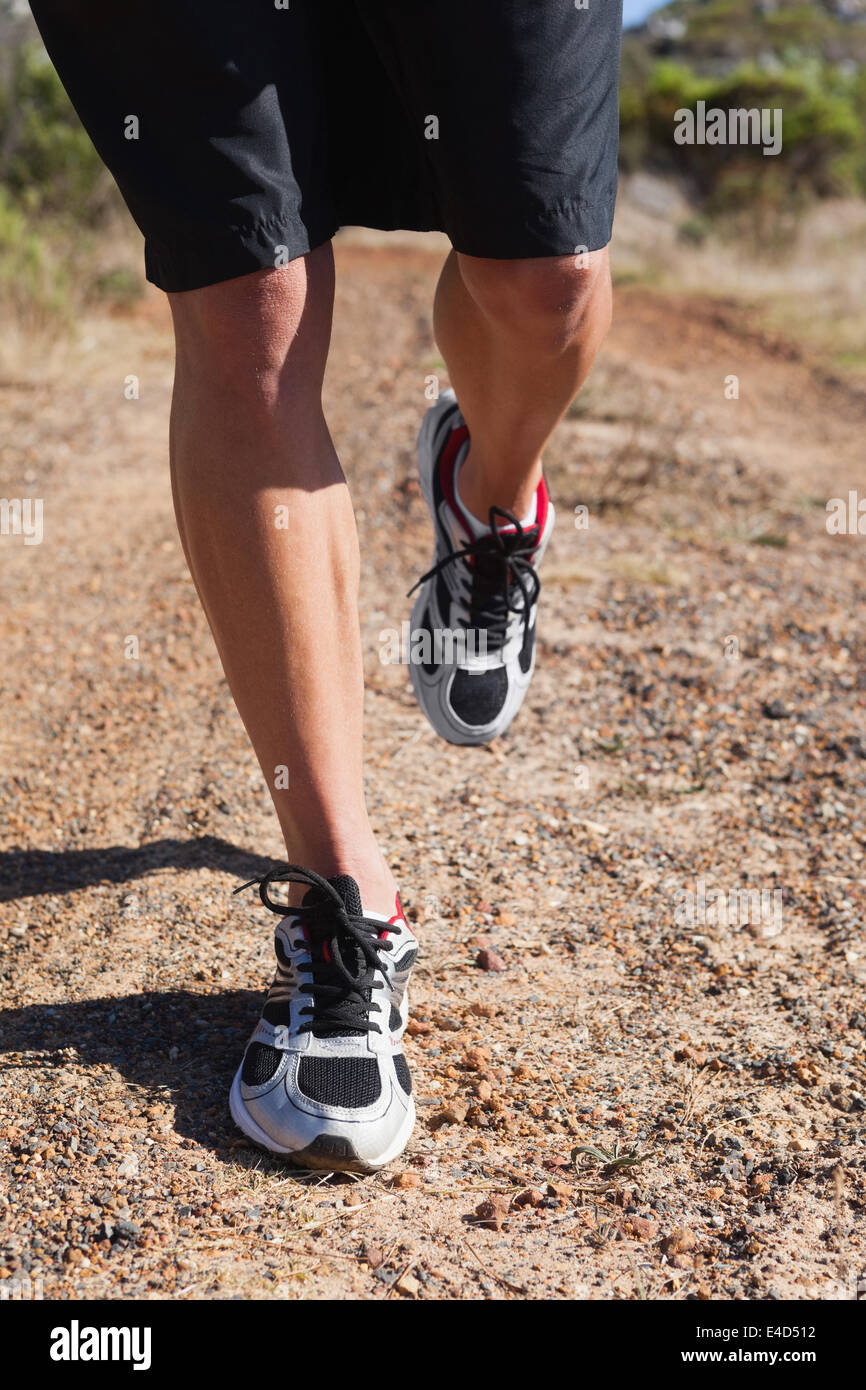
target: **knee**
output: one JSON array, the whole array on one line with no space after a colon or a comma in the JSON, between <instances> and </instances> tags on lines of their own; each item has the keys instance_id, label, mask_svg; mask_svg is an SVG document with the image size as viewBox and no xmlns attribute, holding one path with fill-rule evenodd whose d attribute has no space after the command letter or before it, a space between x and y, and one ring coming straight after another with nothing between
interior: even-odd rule
<instances>
[{"instance_id":1,"label":"knee","mask_svg":"<svg viewBox=\"0 0 866 1390\"><path fill-rule=\"evenodd\" d=\"M310 292L309 273L303 259L278 270L257 272L199 290L170 296L176 336L178 367L185 380L209 395L268 413L301 389L304 395L321 380L327 348L327 327L323 324L320 306Z\"/></svg>"},{"instance_id":2,"label":"knee","mask_svg":"<svg viewBox=\"0 0 866 1390\"><path fill-rule=\"evenodd\" d=\"M604 249L580 255L516 260L491 260L460 255L460 270L468 292L486 318L504 329L536 343L540 349L555 354L565 351L583 332L590 314L599 338L610 324L610 276L608 250Z\"/></svg>"}]
</instances>

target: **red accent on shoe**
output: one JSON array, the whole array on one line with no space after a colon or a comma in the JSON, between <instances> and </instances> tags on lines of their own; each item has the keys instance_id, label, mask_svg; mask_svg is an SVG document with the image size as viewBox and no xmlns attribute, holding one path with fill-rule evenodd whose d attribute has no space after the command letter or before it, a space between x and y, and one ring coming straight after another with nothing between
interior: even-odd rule
<instances>
[{"instance_id":1,"label":"red accent on shoe","mask_svg":"<svg viewBox=\"0 0 866 1390\"><path fill-rule=\"evenodd\" d=\"M469 436L468 426L464 425L452 430L442 451L440 462L440 476L443 492L450 508L468 537L472 540L472 532L467 522L465 510L457 499L455 485L455 468L457 456L462 445ZM537 528L537 545L541 540L546 524L549 506L549 495L545 479L541 477L536 493L536 518L525 531L530 532ZM502 533L514 532L515 528L509 524L498 528Z\"/></svg>"},{"instance_id":2,"label":"red accent on shoe","mask_svg":"<svg viewBox=\"0 0 866 1390\"><path fill-rule=\"evenodd\" d=\"M402 924L410 934L414 935L405 916L398 892L395 897L395 912L389 920L389 925ZM388 932L382 932L383 937L387 936Z\"/></svg>"},{"instance_id":3,"label":"red accent on shoe","mask_svg":"<svg viewBox=\"0 0 866 1390\"><path fill-rule=\"evenodd\" d=\"M536 521L532 524L538 526L538 536L539 542L543 535L547 519L549 506L549 495L545 479L541 477L536 494Z\"/></svg>"}]
</instances>

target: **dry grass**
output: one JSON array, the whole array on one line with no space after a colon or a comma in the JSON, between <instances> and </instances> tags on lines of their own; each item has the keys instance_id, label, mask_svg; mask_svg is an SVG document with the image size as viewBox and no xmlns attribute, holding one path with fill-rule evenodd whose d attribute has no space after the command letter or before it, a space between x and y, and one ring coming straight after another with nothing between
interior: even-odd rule
<instances>
[{"instance_id":1,"label":"dry grass","mask_svg":"<svg viewBox=\"0 0 866 1390\"><path fill-rule=\"evenodd\" d=\"M715 228L699 245L681 235L681 229L688 226L692 210L675 189L644 176L622 180L613 248L614 274L622 283L637 280L672 293L704 293L733 298L758 310L766 325L808 344L840 368L866 374L866 200L830 200L815 204L785 235L763 243L733 226Z\"/></svg>"}]
</instances>

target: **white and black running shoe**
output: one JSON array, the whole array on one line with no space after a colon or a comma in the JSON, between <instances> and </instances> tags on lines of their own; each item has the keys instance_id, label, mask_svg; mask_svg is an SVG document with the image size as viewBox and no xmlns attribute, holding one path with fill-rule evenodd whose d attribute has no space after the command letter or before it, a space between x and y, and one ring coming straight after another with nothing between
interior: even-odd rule
<instances>
[{"instance_id":1,"label":"white and black running shoe","mask_svg":"<svg viewBox=\"0 0 866 1390\"><path fill-rule=\"evenodd\" d=\"M537 490L533 520L521 522L508 511L491 506L488 527L471 516L460 502L456 477L469 446L468 430L452 390L445 390L424 417L418 437L419 481L434 524L435 548L432 566L409 592L419 591L412 613L410 674L416 698L436 733L454 744L485 744L506 731L520 708L534 670L537 603L540 587L537 569L553 528L555 515L543 478Z\"/></svg>"},{"instance_id":2,"label":"white and black running shoe","mask_svg":"<svg viewBox=\"0 0 866 1390\"><path fill-rule=\"evenodd\" d=\"M392 918L364 912L356 880L344 874L327 880L311 870L290 865L273 869L258 884L262 903L283 918L274 930L278 969L231 1089L230 1106L234 1122L256 1143L306 1169L373 1171L395 1159L405 1148L413 1128L415 1115L410 1071L401 1048L408 1012L406 985L417 954L417 942L405 919L397 896ZM280 881L309 885L301 907L291 908L270 899L269 885Z\"/></svg>"}]
</instances>

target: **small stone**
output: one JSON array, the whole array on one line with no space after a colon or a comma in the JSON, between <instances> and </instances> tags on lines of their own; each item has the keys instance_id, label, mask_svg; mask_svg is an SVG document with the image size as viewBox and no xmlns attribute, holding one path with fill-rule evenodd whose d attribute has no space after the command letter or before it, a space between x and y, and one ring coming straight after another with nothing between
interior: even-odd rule
<instances>
[{"instance_id":1,"label":"small stone","mask_svg":"<svg viewBox=\"0 0 866 1390\"><path fill-rule=\"evenodd\" d=\"M488 1049L481 1047L473 1047L467 1051L463 1059L463 1065L468 1069L474 1071L481 1071L491 1061L491 1054Z\"/></svg>"},{"instance_id":2,"label":"small stone","mask_svg":"<svg viewBox=\"0 0 866 1390\"><path fill-rule=\"evenodd\" d=\"M762 712L765 717L772 720L779 720L789 718L791 713L789 708L781 699L775 699L762 705Z\"/></svg>"},{"instance_id":3,"label":"small stone","mask_svg":"<svg viewBox=\"0 0 866 1390\"><path fill-rule=\"evenodd\" d=\"M124 1220L120 1220L115 1224L114 1233L115 1239L134 1241L138 1240L141 1235L141 1227L132 1221Z\"/></svg>"},{"instance_id":4,"label":"small stone","mask_svg":"<svg viewBox=\"0 0 866 1390\"><path fill-rule=\"evenodd\" d=\"M625 1232L642 1241L653 1239L658 1232L658 1223L653 1219L637 1215L633 1215L627 1219L624 1225Z\"/></svg>"},{"instance_id":5,"label":"small stone","mask_svg":"<svg viewBox=\"0 0 866 1390\"><path fill-rule=\"evenodd\" d=\"M470 1006L469 1012L474 1015L486 1019L492 1019L496 1014L496 1007L487 1003L475 1002Z\"/></svg>"},{"instance_id":6,"label":"small stone","mask_svg":"<svg viewBox=\"0 0 866 1390\"><path fill-rule=\"evenodd\" d=\"M469 1107L466 1103L455 1101L447 1105L432 1118L431 1124L435 1128L448 1124L460 1124L464 1122L468 1113Z\"/></svg>"},{"instance_id":7,"label":"small stone","mask_svg":"<svg viewBox=\"0 0 866 1390\"><path fill-rule=\"evenodd\" d=\"M373 1245L366 1245L363 1251L363 1258L369 1266L371 1270L376 1270L383 1264L385 1257L385 1252L383 1248Z\"/></svg>"},{"instance_id":8,"label":"small stone","mask_svg":"<svg viewBox=\"0 0 866 1390\"><path fill-rule=\"evenodd\" d=\"M790 1141L788 1146L791 1151L799 1153L810 1153L815 1152L817 1145L815 1141L805 1137L796 1137Z\"/></svg>"},{"instance_id":9,"label":"small stone","mask_svg":"<svg viewBox=\"0 0 866 1390\"><path fill-rule=\"evenodd\" d=\"M417 1019L411 1018L407 1025L406 1032L412 1037L425 1035L432 1032L432 1024Z\"/></svg>"},{"instance_id":10,"label":"small stone","mask_svg":"<svg viewBox=\"0 0 866 1390\"><path fill-rule=\"evenodd\" d=\"M405 1190L414 1189L420 1187L422 1183L422 1178L418 1173L409 1170L396 1174L393 1182L393 1186L401 1190Z\"/></svg>"},{"instance_id":11,"label":"small stone","mask_svg":"<svg viewBox=\"0 0 866 1390\"><path fill-rule=\"evenodd\" d=\"M514 1206L521 1208L529 1207L537 1209L543 1206L545 1201L544 1194L539 1190L535 1188L528 1188L514 1197Z\"/></svg>"},{"instance_id":12,"label":"small stone","mask_svg":"<svg viewBox=\"0 0 866 1390\"><path fill-rule=\"evenodd\" d=\"M548 1182L547 1187L548 1195L556 1198L570 1200L573 1195L572 1187L560 1183Z\"/></svg>"},{"instance_id":13,"label":"small stone","mask_svg":"<svg viewBox=\"0 0 866 1390\"><path fill-rule=\"evenodd\" d=\"M485 1228L497 1231L501 1231L510 1211L510 1203L508 1198L497 1194L479 1204L474 1213L478 1223Z\"/></svg>"},{"instance_id":14,"label":"small stone","mask_svg":"<svg viewBox=\"0 0 866 1390\"><path fill-rule=\"evenodd\" d=\"M682 1255L694 1250L697 1242L693 1233L687 1227L678 1227L660 1241L660 1247L663 1253L669 1256Z\"/></svg>"},{"instance_id":15,"label":"small stone","mask_svg":"<svg viewBox=\"0 0 866 1390\"><path fill-rule=\"evenodd\" d=\"M495 914L496 916L496 926L512 927L517 927L517 920L511 912L497 909Z\"/></svg>"},{"instance_id":16,"label":"small stone","mask_svg":"<svg viewBox=\"0 0 866 1390\"><path fill-rule=\"evenodd\" d=\"M396 1283L396 1287L399 1292L411 1297L416 1297L421 1288L420 1282L413 1276L407 1272L400 1277Z\"/></svg>"},{"instance_id":17,"label":"small stone","mask_svg":"<svg viewBox=\"0 0 866 1390\"><path fill-rule=\"evenodd\" d=\"M482 1103L489 1101L492 1097L493 1093L493 1088L489 1081L477 1081L475 1088L475 1094Z\"/></svg>"},{"instance_id":18,"label":"small stone","mask_svg":"<svg viewBox=\"0 0 866 1390\"><path fill-rule=\"evenodd\" d=\"M501 972L506 970L506 964L502 957L492 950L488 949L484 949L478 952L475 963L478 968L488 972Z\"/></svg>"}]
</instances>

